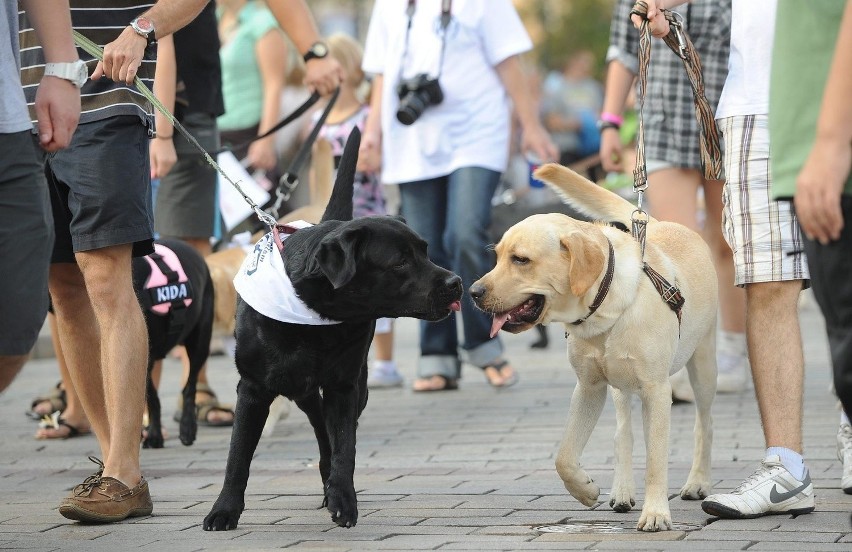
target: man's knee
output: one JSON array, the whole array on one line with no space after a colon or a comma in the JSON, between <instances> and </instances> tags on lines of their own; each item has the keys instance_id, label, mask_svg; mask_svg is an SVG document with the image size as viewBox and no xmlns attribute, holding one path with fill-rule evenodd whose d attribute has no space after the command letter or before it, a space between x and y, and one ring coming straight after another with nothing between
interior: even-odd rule
<instances>
[{"instance_id":1,"label":"man's knee","mask_svg":"<svg viewBox=\"0 0 852 552\"><path fill-rule=\"evenodd\" d=\"M117 303L125 301L129 295L133 295L131 245L114 246L101 249L77 253L76 257L85 282L87 294L95 307L113 308Z\"/></svg>"}]
</instances>

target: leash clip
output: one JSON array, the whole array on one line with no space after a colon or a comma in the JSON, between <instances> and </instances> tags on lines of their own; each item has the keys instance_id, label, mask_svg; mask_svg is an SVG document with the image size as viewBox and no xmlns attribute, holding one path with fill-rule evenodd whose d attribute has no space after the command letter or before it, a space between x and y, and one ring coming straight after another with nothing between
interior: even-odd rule
<instances>
[{"instance_id":1,"label":"leash clip","mask_svg":"<svg viewBox=\"0 0 852 552\"><path fill-rule=\"evenodd\" d=\"M284 202L290 199L293 191L298 185L299 179L297 175L293 175L289 172L285 172L279 179L277 188L276 189L276 200L272 209L272 215L276 220L277 218L281 207Z\"/></svg>"},{"instance_id":2,"label":"leash clip","mask_svg":"<svg viewBox=\"0 0 852 552\"><path fill-rule=\"evenodd\" d=\"M636 241L640 244L641 259L644 259L645 246L646 242L646 232L649 216L641 207L641 200L642 194L640 193L639 197L638 208L633 211L631 218L631 234Z\"/></svg>"},{"instance_id":3,"label":"leash clip","mask_svg":"<svg viewBox=\"0 0 852 552\"><path fill-rule=\"evenodd\" d=\"M671 15L670 26L674 31L675 37L678 43L678 54L683 60L687 60L687 53L688 47L683 28L683 20L681 15L676 12L669 12Z\"/></svg>"}]
</instances>

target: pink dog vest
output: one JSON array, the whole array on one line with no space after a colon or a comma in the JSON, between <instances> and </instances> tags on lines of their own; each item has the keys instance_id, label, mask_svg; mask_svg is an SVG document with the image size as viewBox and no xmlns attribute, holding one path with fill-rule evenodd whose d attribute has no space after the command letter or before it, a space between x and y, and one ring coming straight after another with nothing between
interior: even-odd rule
<instances>
[{"instance_id":1,"label":"pink dog vest","mask_svg":"<svg viewBox=\"0 0 852 552\"><path fill-rule=\"evenodd\" d=\"M146 305L152 312L162 315L167 315L175 304L179 305L183 300L183 306L188 307L192 302L192 289L184 270L176 254L170 249L161 244L154 244L155 252L144 257L150 266L151 272L143 287Z\"/></svg>"}]
</instances>

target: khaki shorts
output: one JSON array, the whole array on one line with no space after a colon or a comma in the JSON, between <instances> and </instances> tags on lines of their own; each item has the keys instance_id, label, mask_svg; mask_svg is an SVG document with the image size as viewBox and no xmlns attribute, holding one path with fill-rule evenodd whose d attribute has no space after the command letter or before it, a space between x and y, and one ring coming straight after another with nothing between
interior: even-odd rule
<instances>
[{"instance_id":1,"label":"khaki shorts","mask_svg":"<svg viewBox=\"0 0 852 552\"><path fill-rule=\"evenodd\" d=\"M809 279L809 275L801 232L794 213L792 202L772 200L770 189L770 157L768 117L764 115L730 117L717 120L723 138L726 181L723 190L723 229L726 240L733 251L735 267L735 284L741 286L752 283Z\"/></svg>"}]
</instances>

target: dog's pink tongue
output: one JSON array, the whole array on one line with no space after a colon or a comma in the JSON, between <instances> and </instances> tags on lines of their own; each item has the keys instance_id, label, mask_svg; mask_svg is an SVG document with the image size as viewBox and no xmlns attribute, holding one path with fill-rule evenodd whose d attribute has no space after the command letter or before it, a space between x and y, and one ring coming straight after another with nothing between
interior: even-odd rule
<instances>
[{"instance_id":1,"label":"dog's pink tongue","mask_svg":"<svg viewBox=\"0 0 852 552\"><path fill-rule=\"evenodd\" d=\"M494 316L491 329L490 336L492 338L497 334L509 317L508 312L503 314Z\"/></svg>"},{"instance_id":2,"label":"dog's pink tongue","mask_svg":"<svg viewBox=\"0 0 852 552\"><path fill-rule=\"evenodd\" d=\"M451 310L454 311L460 311L461 309L461 302L459 301L454 301L450 306Z\"/></svg>"}]
</instances>

